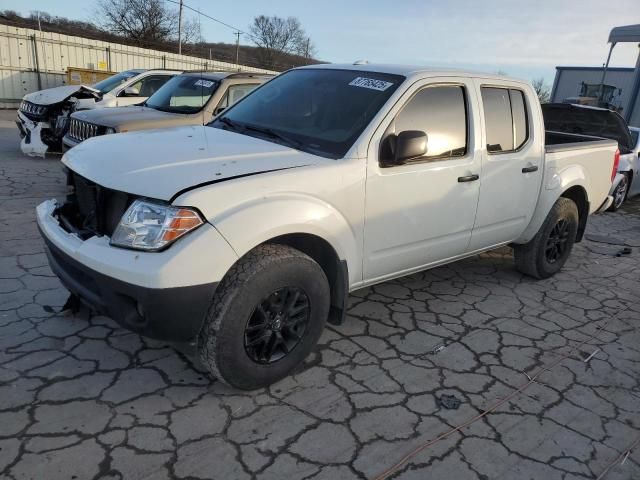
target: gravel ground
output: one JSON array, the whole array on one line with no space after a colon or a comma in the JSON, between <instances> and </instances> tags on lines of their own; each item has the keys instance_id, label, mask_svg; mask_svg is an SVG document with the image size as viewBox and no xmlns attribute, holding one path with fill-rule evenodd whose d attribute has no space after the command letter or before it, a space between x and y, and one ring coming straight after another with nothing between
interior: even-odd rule
<instances>
[{"instance_id":1,"label":"gravel ground","mask_svg":"<svg viewBox=\"0 0 640 480\"><path fill-rule=\"evenodd\" d=\"M564 271L550 280L534 281L516 272L507 248L353 293L346 324L328 327L316 351L295 375L267 389L248 393L233 390L207 378L186 355L167 344L145 339L121 329L108 317L57 313L68 296L48 267L34 220L34 208L42 200L63 194L65 189L58 156L39 160L20 155L13 111L0 111L0 460L1 479L143 479L187 478L330 479L375 478L404 459L390 477L406 479L595 479L640 479L640 446L620 461L640 437L640 247L640 199L630 203L622 212L592 218L588 240L577 246ZM442 406L447 394L461 402L455 410ZM633 247L630 255L615 257L624 244Z\"/></svg>"}]
</instances>

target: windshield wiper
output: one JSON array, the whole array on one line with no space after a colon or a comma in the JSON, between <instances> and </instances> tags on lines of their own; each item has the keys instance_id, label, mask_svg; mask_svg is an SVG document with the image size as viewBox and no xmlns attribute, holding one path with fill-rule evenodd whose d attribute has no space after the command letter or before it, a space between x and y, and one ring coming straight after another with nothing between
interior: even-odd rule
<instances>
[{"instance_id":1,"label":"windshield wiper","mask_svg":"<svg viewBox=\"0 0 640 480\"><path fill-rule=\"evenodd\" d=\"M265 134L271 138L278 139L291 146L294 148L301 149L302 143L299 141L288 136L282 134L270 128L266 127L257 126L249 124L243 124L244 130L250 130L255 131L259 133Z\"/></svg>"},{"instance_id":2,"label":"windshield wiper","mask_svg":"<svg viewBox=\"0 0 640 480\"><path fill-rule=\"evenodd\" d=\"M225 117L221 117L217 119L217 120L234 130L240 130L244 128L235 122Z\"/></svg>"}]
</instances>

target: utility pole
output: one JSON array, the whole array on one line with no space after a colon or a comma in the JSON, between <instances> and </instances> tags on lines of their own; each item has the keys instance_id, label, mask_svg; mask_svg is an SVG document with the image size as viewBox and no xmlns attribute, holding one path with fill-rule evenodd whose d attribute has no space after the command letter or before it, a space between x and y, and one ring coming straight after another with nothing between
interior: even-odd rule
<instances>
[{"instance_id":1,"label":"utility pole","mask_svg":"<svg viewBox=\"0 0 640 480\"><path fill-rule=\"evenodd\" d=\"M241 32L239 31L238 31L234 33L236 36L236 67L239 71L239 40Z\"/></svg>"},{"instance_id":2,"label":"utility pole","mask_svg":"<svg viewBox=\"0 0 640 480\"><path fill-rule=\"evenodd\" d=\"M183 4L183 0L180 0L179 5L179 15L178 36L178 54L181 55L182 34L182 18Z\"/></svg>"}]
</instances>

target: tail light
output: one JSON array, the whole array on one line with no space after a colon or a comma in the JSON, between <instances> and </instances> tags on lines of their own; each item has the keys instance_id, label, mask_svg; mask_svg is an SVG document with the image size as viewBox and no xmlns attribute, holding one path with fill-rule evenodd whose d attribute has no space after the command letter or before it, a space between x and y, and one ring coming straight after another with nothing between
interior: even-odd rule
<instances>
[{"instance_id":1,"label":"tail light","mask_svg":"<svg viewBox=\"0 0 640 480\"><path fill-rule=\"evenodd\" d=\"M618 169L620 160L620 153L619 149L617 149L614 156L614 161L612 170L611 175L611 182L613 183L614 180L617 174Z\"/></svg>"}]
</instances>

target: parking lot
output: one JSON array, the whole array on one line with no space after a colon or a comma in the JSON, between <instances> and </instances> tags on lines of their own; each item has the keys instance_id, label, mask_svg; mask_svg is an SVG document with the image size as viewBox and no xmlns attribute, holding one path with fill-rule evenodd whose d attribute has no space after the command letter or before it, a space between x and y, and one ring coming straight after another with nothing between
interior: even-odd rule
<instances>
[{"instance_id":1,"label":"parking lot","mask_svg":"<svg viewBox=\"0 0 640 480\"><path fill-rule=\"evenodd\" d=\"M66 188L59 157L31 158L21 155L13 111L0 111L0 473L2 479L155 479L174 478L343 479L358 478L439 479L640 479L640 200L629 201L620 213L592 217L585 242L578 244L563 271L549 280L535 281L516 272L508 248L352 293L346 324L328 327L315 351L298 373L266 389L252 392L236 391L208 378L191 360L188 351L128 333L106 317L60 312L68 294L48 268L34 216L34 207L44 199L63 196ZM619 255L624 247L631 247L631 253Z\"/></svg>"}]
</instances>

